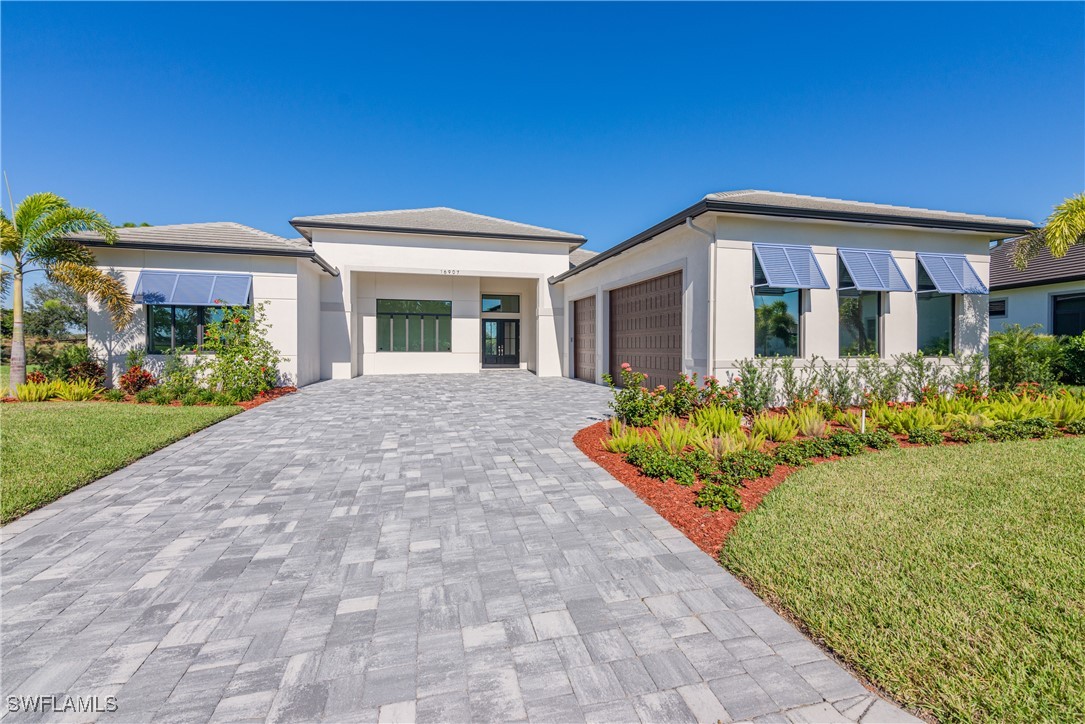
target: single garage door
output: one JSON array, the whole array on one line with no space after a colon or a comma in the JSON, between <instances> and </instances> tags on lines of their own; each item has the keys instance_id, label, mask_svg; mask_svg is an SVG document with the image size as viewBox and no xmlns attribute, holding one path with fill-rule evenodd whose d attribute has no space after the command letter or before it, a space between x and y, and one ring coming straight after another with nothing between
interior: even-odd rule
<instances>
[{"instance_id":1,"label":"single garage door","mask_svg":"<svg viewBox=\"0 0 1085 724\"><path fill-rule=\"evenodd\" d=\"M595 357L595 338L596 298L592 296L573 302L574 330L574 368L575 378L592 382L596 382Z\"/></svg>"},{"instance_id":2,"label":"single garage door","mask_svg":"<svg viewBox=\"0 0 1085 724\"><path fill-rule=\"evenodd\" d=\"M679 271L610 291L610 371L616 382L620 377L620 365L627 361L636 371L648 373L647 385L651 388L661 384L670 386L682 371L682 273Z\"/></svg>"}]
</instances>

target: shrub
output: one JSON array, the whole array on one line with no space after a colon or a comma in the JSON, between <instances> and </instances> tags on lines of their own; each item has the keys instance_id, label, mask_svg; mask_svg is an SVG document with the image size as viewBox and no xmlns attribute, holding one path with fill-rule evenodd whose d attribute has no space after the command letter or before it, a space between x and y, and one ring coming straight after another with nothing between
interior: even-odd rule
<instances>
[{"instance_id":1,"label":"shrub","mask_svg":"<svg viewBox=\"0 0 1085 724\"><path fill-rule=\"evenodd\" d=\"M26 379L27 383L42 384L46 383L49 380L43 372L36 370L34 371L26 372Z\"/></svg>"},{"instance_id":2,"label":"shrub","mask_svg":"<svg viewBox=\"0 0 1085 724\"><path fill-rule=\"evenodd\" d=\"M816 407L806 407L797 411L792 411L789 415L800 433L805 436L810 437L823 437L828 434L828 423Z\"/></svg>"},{"instance_id":3,"label":"shrub","mask_svg":"<svg viewBox=\"0 0 1085 724\"><path fill-rule=\"evenodd\" d=\"M986 373L987 361L981 354L967 355L958 353L954 357L954 366L950 368L948 381L954 390L956 395L969 397L973 399L980 399L987 391L987 377Z\"/></svg>"},{"instance_id":4,"label":"shrub","mask_svg":"<svg viewBox=\"0 0 1085 724\"><path fill-rule=\"evenodd\" d=\"M1070 434L1077 435L1085 435L1085 420L1072 423L1066 426L1065 431Z\"/></svg>"},{"instance_id":5,"label":"shrub","mask_svg":"<svg viewBox=\"0 0 1085 724\"><path fill-rule=\"evenodd\" d=\"M709 436L720 437L740 432L742 419L738 413L725 407L705 407L693 412L690 418L691 423Z\"/></svg>"},{"instance_id":6,"label":"shrub","mask_svg":"<svg viewBox=\"0 0 1085 724\"><path fill-rule=\"evenodd\" d=\"M860 357L856 363L856 372L863 398L868 402L885 402L894 401L899 398L902 376L899 365L882 360L876 355Z\"/></svg>"},{"instance_id":7,"label":"shrub","mask_svg":"<svg viewBox=\"0 0 1085 724\"><path fill-rule=\"evenodd\" d=\"M698 386L696 372L691 376L682 373L675 381L671 388L669 404L669 413L678 416L688 415L698 406L700 397L700 390Z\"/></svg>"},{"instance_id":8,"label":"shrub","mask_svg":"<svg viewBox=\"0 0 1085 724\"><path fill-rule=\"evenodd\" d=\"M707 479L718 471L717 467L716 458L708 452L700 449L696 449L685 454L682 457L687 466L699 477L703 479Z\"/></svg>"},{"instance_id":9,"label":"shrub","mask_svg":"<svg viewBox=\"0 0 1085 724\"><path fill-rule=\"evenodd\" d=\"M40 383L29 382L17 386L16 391L16 395L19 400L26 402L43 402L51 399L57 396L60 383L56 382L48 382Z\"/></svg>"},{"instance_id":10,"label":"shrub","mask_svg":"<svg viewBox=\"0 0 1085 724\"><path fill-rule=\"evenodd\" d=\"M677 455L692 443L690 432L678 419L671 417L664 417L656 421L655 428L660 440L660 447L672 455Z\"/></svg>"},{"instance_id":11,"label":"shrub","mask_svg":"<svg viewBox=\"0 0 1085 724\"><path fill-rule=\"evenodd\" d=\"M135 400L139 403L149 403L153 401L154 396L154 392L153 388L145 388L135 393Z\"/></svg>"},{"instance_id":12,"label":"shrub","mask_svg":"<svg viewBox=\"0 0 1085 724\"><path fill-rule=\"evenodd\" d=\"M1042 388L1048 389L1054 385L1062 362L1063 350L1053 336L1037 334L1039 324L1026 328L1015 324L991 336L989 345L991 386L997 390L1011 390L1024 381L1036 383Z\"/></svg>"},{"instance_id":13,"label":"shrub","mask_svg":"<svg viewBox=\"0 0 1085 724\"><path fill-rule=\"evenodd\" d=\"M815 374L812 374L808 368L802 368L796 369L793 358L787 357L776 360L776 371L779 378L780 387L785 403L792 406L799 406L815 400L819 391L816 386Z\"/></svg>"},{"instance_id":14,"label":"shrub","mask_svg":"<svg viewBox=\"0 0 1085 724\"><path fill-rule=\"evenodd\" d=\"M798 428L795 422L788 416L763 412L754 418L751 430L754 435L763 435L769 440L776 442L786 442L793 439L798 433Z\"/></svg>"},{"instance_id":15,"label":"shrub","mask_svg":"<svg viewBox=\"0 0 1085 724\"><path fill-rule=\"evenodd\" d=\"M695 447L718 460L729 454L742 451L748 449L749 439L745 433L741 431L717 436L700 435L694 442Z\"/></svg>"},{"instance_id":16,"label":"shrub","mask_svg":"<svg viewBox=\"0 0 1085 724\"><path fill-rule=\"evenodd\" d=\"M818 388L830 406L835 409L844 409L852 404L856 396L856 384L851 370L844 364L833 364L823 359L822 364L817 373Z\"/></svg>"},{"instance_id":17,"label":"shrub","mask_svg":"<svg viewBox=\"0 0 1085 724\"><path fill-rule=\"evenodd\" d=\"M206 326L204 336L204 348L214 355L208 365L208 381L214 389L237 393L240 399L242 391L251 396L272 389L276 384L279 375L278 366L282 358L267 337L270 326L266 319L265 302L251 307L221 307L221 316Z\"/></svg>"},{"instance_id":18,"label":"shrub","mask_svg":"<svg viewBox=\"0 0 1085 724\"><path fill-rule=\"evenodd\" d=\"M69 370L84 363L94 362L88 347L84 344L76 344L62 347L42 365L42 371L48 379L56 381L64 381L69 379Z\"/></svg>"},{"instance_id":19,"label":"shrub","mask_svg":"<svg viewBox=\"0 0 1085 724\"><path fill-rule=\"evenodd\" d=\"M660 416L654 398L644 386L647 374L635 372L628 363L621 363L621 386L617 387L610 374L604 374L603 378L612 391L612 398L609 404L619 422L638 427L650 425Z\"/></svg>"},{"instance_id":20,"label":"shrub","mask_svg":"<svg viewBox=\"0 0 1085 724\"><path fill-rule=\"evenodd\" d=\"M1074 336L1067 336L1059 338L1061 349L1060 361L1058 369L1062 383L1076 386L1085 385L1085 331L1084 333Z\"/></svg>"},{"instance_id":21,"label":"shrub","mask_svg":"<svg viewBox=\"0 0 1085 724\"><path fill-rule=\"evenodd\" d=\"M67 401L85 401L93 399L101 389L92 380L77 380L69 382L63 382L55 383L57 386L57 396L61 399Z\"/></svg>"},{"instance_id":22,"label":"shrub","mask_svg":"<svg viewBox=\"0 0 1085 724\"><path fill-rule=\"evenodd\" d=\"M198 389L199 385L199 376L205 360L197 355L190 364L184 356L171 352L166 355L158 385L169 390L176 397L181 397Z\"/></svg>"},{"instance_id":23,"label":"shrub","mask_svg":"<svg viewBox=\"0 0 1085 724\"><path fill-rule=\"evenodd\" d=\"M161 386L154 388L152 395L152 401L158 405L168 405L173 402L176 397L170 389Z\"/></svg>"},{"instance_id":24,"label":"shrub","mask_svg":"<svg viewBox=\"0 0 1085 724\"><path fill-rule=\"evenodd\" d=\"M733 378L733 382L738 392L740 403L747 412L756 413L770 406L775 398L776 392L775 387L776 377L773 363L769 360L760 359L756 360L745 359L736 365L736 373Z\"/></svg>"},{"instance_id":25,"label":"shrub","mask_svg":"<svg viewBox=\"0 0 1085 724\"><path fill-rule=\"evenodd\" d=\"M807 449L801 442L788 442L777 446L773 452L774 457L779 464L785 465L791 467L800 467L806 464L808 458Z\"/></svg>"},{"instance_id":26,"label":"shrub","mask_svg":"<svg viewBox=\"0 0 1085 724\"><path fill-rule=\"evenodd\" d=\"M201 397L197 391L193 391L185 394L181 397L181 403L185 406L192 406L200 404L201 400Z\"/></svg>"},{"instance_id":27,"label":"shrub","mask_svg":"<svg viewBox=\"0 0 1085 724\"><path fill-rule=\"evenodd\" d=\"M125 393L138 395L138 393L156 385L157 381L154 376L148 371L138 366L132 366L123 374L119 377L119 386Z\"/></svg>"},{"instance_id":28,"label":"shrub","mask_svg":"<svg viewBox=\"0 0 1085 724\"><path fill-rule=\"evenodd\" d=\"M775 471L776 461L773 456L765 453L752 451L742 451L725 456L719 462L719 470L721 475L728 476L741 480L751 480L771 475Z\"/></svg>"},{"instance_id":29,"label":"shrub","mask_svg":"<svg viewBox=\"0 0 1085 724\"><path fill-rule=\"evenodd\" d=\"M831 453L842 457L855 455L865 451L866 445L864 438L854 433L846 432L837 432L826 438Z\"/></svg>"},{"instance_id":30,"label":"shrub","mask_svg":"<svg viewBox=\"0 0 1085 724\"><path fill-rule=\"evenodd\" d=\"M923 445L935 445L943 442L943 436L937 431L929 427L919 427L909 431L908 438L909 443Z\"/></svg>"},{"instance_id":31,"label":"shrub","mask_svg":"<svg viewBox=\"0 0 1085 724\"><path fill-rule=\"evenodd\" d=\"M930 398L939 396L946 384L945 377L945 368L938 359L926 357L921 353L915 353L898 355L894 358L901 372L901 386L904 393L905 399L918 403L923 402Z\"/></svg>"},{"instance_id":32,"label":"shrub","mask_svg":"<svg viewBox=\"0 0 1085 724\"><path fill-rule=\"evenodd\" d=\"M1045 418L1031 418L1018 423L1022 429L1026 431L1028 437L1036 439L1047 439L1059 437L1061 433L1051 421Z\"/></svg>"},{"instance_id":33,"label":"shrub","mask_svg":"<svg viewBox=\"0 0 1085 724\"><path fill-rule=\"evenodd\" d=\"M1046 402L1045 416L1053 422L1057 427L1065 427L1078 421L1085 420L1085 400L1064 393L1053 399Z\"/></svg>"},{"instance_id":34,"label":"shrub","mask_svg":"<svg viewBox=\"0 0 1085 724\"><path fill-rule=\"evenodd\" d=\"M954 426L949 429L947 436L949 440L961 443L970 444L985 440L988 438L981 430L966 426Z\"/></svg>"},{"instance_id":35,"label":"shrub","mask_svg":"<svg viewBox=\"0 0 1085 724\"><path fill-rule=\"evenodd\" d=\"M146 350L142 347L136 347L127 351L125 359L125 365L126 369L130 369L133 367L144 367L146 360Z\"/></svg>"},{"instance_id":36,"label":"shrub","mask_svg":"<svg viewBox=\"0 0 1085 724\"><path fill-rule=\"evenodd\" d=\"M647 431L643 432L634 427L625 425L615 417L610 421L610 437L603 441L603 448L611 452L625 454L636 445L656 443L654 437Z\"/></svg>"},{"instance_id":37,"label":"shrub","mask_svg":"<svg viewBox=\"0 0 1085 724\"><path fill-rule=\"evenodd\" d=\"M884 430L873 430L865 433L857 433L858 437L866 447L876 450L882 450L900 447L898 441L888 432Z\"/></svg>"},{"instance_id":38,"label":"shrub","mask_svg":"<svg viewBox=\"0 0 1085 724\"><path fill-rule=\"evenodd\" d=\"M125 398L125 394L121 389L112 388L104 391L102 395L105 400L112 402L123 402Z\"/></svg>"},{"instance_id":39,"label":"shrub","mask_svg":"<svg viewBox=\"0 0 1085 724\"><path fill-rule=\"evenodd\" d=\"M738 398L738 393L733 384L725 385L721 384L716 376L706 375L704 379L704 383L699 392L697 408L724 407L735 412L741 412L741 404Z\"/></svg>"},{"instance_id":40,"label":"shrub","mask_svg":"<svg viewBox=\"0 0 1085 724\"><path fill-rule=\"evenodd\" d=\"M74 365L67 370L67 379L69 382L86 381L92 383L95 387L99 388L104 385L106 372L104 366L95 360L87 360Z\"/></svg>"},{"instance_id":41,"label":"shrub","mask_svg":"<svg viewBox=\"0 0 1085 724\"><path fill-rule=\"evenodd\" d=\"M626 461L638 467L646 476L664 480L675 479L679 484L687 486L694 484L695 480L693 471L680 456L669 453L659 447L636 446L626 454Z\"/></svg>"},{"instance_id":42,"label":"shrub","mask_svg":"<svg viewBox=\"0 0 1085 724\"><path fill-rule=\"evenodd\" d=\"M727 484L709 483L702 486L696 497L695 504L700 507L706 508L712 511L717 511L724 509L734 512L742 512L743 504L734 487Z\"/></svg>"},{"instance_id":43,"label":"shrub","mask_svg":"<svg viewBox=\"0 0 1085 724\"><path fill-rule=\"evenodd\" d=\"M237 397L233 393L225 392L221 392L219 393L215 393L212 399L212 404L219 406L231 406L236 405L239 401Z\"/></svg>"}]
</instances>

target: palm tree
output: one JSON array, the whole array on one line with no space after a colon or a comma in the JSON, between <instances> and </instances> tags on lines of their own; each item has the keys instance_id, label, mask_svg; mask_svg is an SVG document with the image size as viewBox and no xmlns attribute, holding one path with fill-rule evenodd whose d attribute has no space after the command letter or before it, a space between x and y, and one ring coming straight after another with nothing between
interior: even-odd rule
<instances>
[{"instance_id":1,"label":"palm tree","mask_svg":"<svg viewBox=\"0 0 1085 724\"><path fill-rule=\"evenodd\" d=\"M43 270L50 280L66 284L78 293L96 298L108 311L114 325L120 328L130 323L134 310L132 301L124 284L95 266L95 259L90 249L70 237L77 232L89 231L98 234L109 244L116 240L116 233L104 215L90 209L73 207L64 199L52 193L37 193L24 198L10 218L0 208L0 252L11 257L10 264L4 260L0 285L5 291L11 285L13 309L13 320L10 379L10 388L13 392L26 378L26 356L23 320L23 291L25 274Z\"/></svg>"},{"instance_id":2,"label":"palm tree","mask_svg":"<svg viewBox=\"0 0 1085 724\"><path fill-rule=\"evenodd\" d=\"M1078 244L1085 244L1085 193L1079 193L1058 204L1045 222L1044 226L1019 239L1016 243L1013 256L1014 265L1019 269L1025 269L1029 261L1046 247L1054 258L1059 258L1065 255L1071 246Z\"/></svg>"}]
</instances>

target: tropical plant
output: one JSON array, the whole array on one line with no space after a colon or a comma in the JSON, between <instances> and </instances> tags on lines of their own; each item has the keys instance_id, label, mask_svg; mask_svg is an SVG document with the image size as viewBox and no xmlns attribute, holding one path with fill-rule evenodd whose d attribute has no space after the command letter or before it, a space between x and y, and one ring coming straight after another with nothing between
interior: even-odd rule
<instances>
[{"instance_id":1,"label":"tropical plant","mask_svg":"<svg viewBox=\"0 0 1085 724\"><path fill-rule=\"evenodd\" d=\"M47 382L39 383L29 382L16 386L16 395L19 400L26 402L43 402L52 399L57 396L59 389L60 382Z\"/></svg>"},{"instance_id":2,"label":"tropical plant","mask_svg":"<svg viewBox=\"0 0 1085 724\"><path fill-rule=\"evenodd\" d=\"M899 398L902 375L899 365L882 360L876 355L860 357L856 362L856 374L859 380L859 387L863 398L868 402L883 402L894 401Z\"/></svg>"},{"instance_id":3,"label":"tropical plant","mask_svg":"<svg viewBox=\"0 0 1085 724\"><path fill-rule=\"evenodd\" d=\"M93 253L73 236L80 232L91 232L99 236L104 243L113 243L116 237L113 227L103 215L90 209L73 207L64 199L52 193L36 193L23 199L10 217L0 208L0 249L7 258L1 268L0 287L6 290L10 282L13 313L12 347L10 362L10 387L16 388L25 382L26 366L26 344L24 322L24 287L26 275L39 270L44 272L51 281L64 283L80 294L88 295L99 301L109 313L114 325L120 329L130 322L134 309L130 295L124 284L97 267Z\"/></svg>"},{"instance_id":4,"label":"tropical plant","mask_svg":"<svg viewBox=\"0 0 1085 724\"><path fill-rule=\"evenodd\" d=\"M1016 324L1005 328L1002 332L991 335L989 345L991 386L997 390L1008 390L1026 382L1036 383L1042 388L1047 389L1053 386L1057 378L1063 351L1053 336L1038 334L1039 324L1024 328Z\"/></svg>"},{"instance_id":5,"label":"tropical plant","mask_svg":"<svg viewBox=\"0 0 1085 724\"><path fill-rule=\"evenodd\" d=\"M865 424L865 430L862 415L858 413L846 411L838 411L834 417L834 421L854 433L861 433L865 431L872 431L877 427L872 420L867 420Z\"/></svg>"},{"instance_id":6,"label":"tropical plant","mask_svg":"<svg viewBox=\"0 0 1085 724\"><path fill-rule=\"evenodd\" d=\"M822 359L821 364L817 371L817 385L825 399L833 409L844 409L851 405L855 398L857 392L855 380L850 369L844 364L834 364Z\"/></svg>"},{"instance_id":7,"label":"tropical plant","mask_svg":"<svg viewBox=\"0 0 1085 724\"><path fill-rule=\"evenodd\" d=\"M1064 394L1047 401L1045 405L1045 417L1050 420L1058 427L1066 427L1074 423L1085 419L1085 400Z\"/></svg>"},{"instance_id":8,"label":"tropical plant","mask_svg":"<svg viewBox=\"0 0 1085 724\"><path fill-rule=\"evenodd\" d=\"M1013 260L1018 269L1025 269L1029 261L1045 248L1056 258L1064 257L1072 245L1085 243L1085 193L1078 193L1056 205L1042 227L1017 240L1014 247Z\"/></svg>"},{"instance_id":9,"label":"tropical plant","mask_svg":"<svg viewBox=\"0 0 1085 724\"><path fill-rule=\"evenodd\" d=\"M626 461L640 468L644 475L661 480L673 479L680 484L688 486L695 483L695 476L691 467L678 455L657 447L636 446L626 454Z\"/></svg>"},{"instance_id":10,"label":"tropical plant","mask_svg":"<svg viewBox=\"0 0 1085 724\"><path fill-rule=\"evenodd\" d=\"M57 383L57 398L67 401L85 401L93 399L99 392L100 388L93 380L83 379L78 379L70 381Z\"/></svg>"},{"instance_id":11,"label":"tropical plant","mask_svg":"<svg viewBox=\"0 0 1085 724\"><path fill-rule=\"evenodd\" d=\"M634 371L629 363L622 363L620 373L621 385L617 385L611 375L605 373L602 377L613 393L609 405L619 422L640 427L649 425L658 418L659 414L654 398L644 386L647 377L645 373Z\"/></svg>"},{"instance_id":12,"label":"tropical plant","mask_svg":"<svg viewBox=\"0 0 1085 724\"><path fill-rule=\"evenodd\" d=\"M208 364L208 382L212 389L235 393L242 399L251 399L254 395L274 388L279 378L278 366L282 358L268 338L269 325L265 309L266 302L250 307L234 306L221 308L221 312L204 330L204 349L213 354Z\"/></svg>"},{"instance_id":13,"label":"tropical plant","mask_svg":"<svg viewBox=\"0 0 1085 724\"><path fill-rule=\"evenodd\" d=\"M707 435L717 437L734 434L740 431L742 422L741 416L733 410L723 407L705 407L693 412L690 417L691 424L702 431Z\"/></svg>"},{"instance_id":14,"label":"tropical plant","mask_svg":"<svg viewBox=\"0 0 1085 724\"><path fill-rule=\"evenodd\" d=\"M648 431L641 431L634 427L626 425L616 417L612 417L609 426L610 436L603 440L603 447L610 452L625 454L635 446L657 444L657 439Z\"/></svg>"},{"instance_id":15,"label":"tropical plant","mask_svg":"<svg viewBox=\"0 0 1085 724\"><path fill-rule=\"evenodd\" d=\"M675 417L665 417L658 419L654 426L659 438L661 448L672 455L676 455L680 453L691 444L691 432Z\"/></svg>"},{"instance_id":16,"label":"tropical plant","mask_svg":"<svg viewBox=\"0 0 1085 724\"><path fill-rule=\"evenodd\" d=\"M767 413L762 413L754 417L751 430L754 435L760 434L769 440L776 442L785 442L794 438L798 433L798 427L796 423L790 416Z\"/></svg>"},{"instance_id":17,"label":"tropical plant","mask_svg":"<svg viewBox=\"0 0 1085 724\"><path fill-rule=\"evenodd\" d=\"M155 391L153 387L149 387L137 391L134 395L136 403L151 403L154 399Z\"/></svg>"},{"instance_id":18,"label":"tropical plant","mask_svg":"<svg viewBox=\"0 0 1085 724\"><path fill-rule=\"evenodd\" d=\"M156 385L157 381L153 374L139 366L132 366L124 373L120 377L118 382L120 387L125 393L136 395Z\"/></svg>"},{"instance_id":19,"label":"tropical plant","mask_svg":"<svg viewBox=\"0 0 1085 724\"><path fill-rule=\"evenodd\" d=\"M856 455L865 451L866 443L864 436L849 432L839 431L829 436L826 441L832 454L837 455L842 457Z\"/></svg>"},{"instance_id":20,"label":"tropical plant","mask_svg":"<svg viewBox=\"0 0 1085 724\"><path fill-rule=\"evenodd\" d=\"M696 505L712 511L717 511L724 509L734 512L742 512L743 504L734 486L724 483L710 483L702 486L698 492L695 501Z\"/></svg>"},{"instance_id":21,"label":"tropical plant","mask_svg":"<svg viewBox=\"0 0 1085 724\"><path fill-rule=\"evenodd\" d=\"M922 353L918 353L896 355L895 359L901 371L901 384L905 398L918 403L940 395L942 389L945 385L945 370L939 360L924 356Z\"/></svg>"},{"instance_id":22,"label":"tropical plant","mask_svg":"<svg viewBox=\"0 0 1085 724\"><path fill-rule=\"evenodd\" d=\"M774 457L766 453L753 451L742 451L726 456L720 460L719 469L721 475L732 477L739 480L752 480L770 475L775 471L776 461Z\"/></svg>"},{"instance_id":23,"label":"tropical plant","mask_svg":"<svg viewBox=\"0 0 1085 724\"><path fill-rule=\"evenodd\" d=\"M160 386L166 388L176 397L181 397L198 389L201 371L204 365L204 357L196 355L190 363L185 355L181 355L171 351L165 357L159 381Z\"/></svg>"},{"instance_id":24,"label":"tropical plant","mask_svg":"<svg viewBox=\"0 0 1085 724\"><path fill-rule=\"evenodd\" d=\"M105 400L112 402L123 402L125 398L125 394L121 389L112 388L104 391L102 395Z\"/></svg>"},{"instance_id":25,"label":"tropical plant","mask_svg":"<svg viewBox=\"0 0 1085 724\"><path fill-rule=\"evenodd\" d=\"M747 359L739 362L736 366L736 372L733 376L732 382L737 390L741 404L747 412L756 413L772 405L776 395L776 376L773 361L763 359L753 360Z\"/></svg>"},{"instance_id":26,"label":"tropical plant","mask_svg":"<svg viewBox=\"0 0 1085 724\"><path fill-rule=\"evenodd\" d=\"M803 405L815 399L818 393L815 377L809 368L795 368L794 358L788 357L783 357L776 360L775 368L779 381L785 404L796 406Z\"/></svg>"},{"instance_id":27,"label":"tropical plant","mask_svg":"<svg viewBox=\"0 0 1085 724\"><path fill-rule=\"evenodd\" d=\"M815 407L805 407L798 410L794 410L789 413L789 416L801 434L808 437L823 437L828 434L829 425L827 420L821 415L819 410Z\"/></svg>"},{"instance_id":28,"label":"tropical plant","mask_svg":"<svg viewBox=\"0 0 1085 724\"><path fill-rule=\"evenodd\" d=\"M910 431L908 437L908 442L913 444L928 445L926 446L940 444L943 440L942 434L930 427L919 427Z\"/></svg>"}]
</instances>

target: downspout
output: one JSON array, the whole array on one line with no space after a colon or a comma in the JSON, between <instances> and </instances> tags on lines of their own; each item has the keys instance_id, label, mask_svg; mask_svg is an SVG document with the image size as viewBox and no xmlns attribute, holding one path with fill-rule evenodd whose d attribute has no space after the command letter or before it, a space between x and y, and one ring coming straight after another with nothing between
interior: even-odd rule
<instances>
[{"instance_id":1,"label":"downspout","mask_svg":"<svg viewBox=\"0 0 1085 724\"><path fill-rule=\"evenodd\" d=\"M716 243L715 233L697 226L693 222L693 217L687 217L684 224L692 230L699 232L707 236L709 240L709 275L708 298L708 321L706 374L711 375L715 373L715 322L716 318L715 287L717 282L716 275Z\"/></svg>"}]
</instances>

